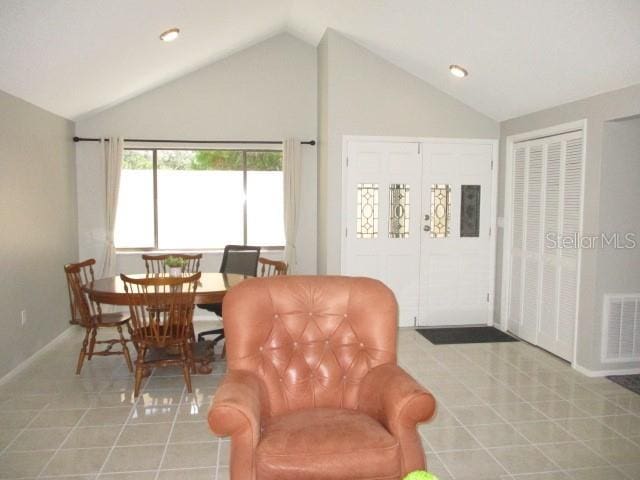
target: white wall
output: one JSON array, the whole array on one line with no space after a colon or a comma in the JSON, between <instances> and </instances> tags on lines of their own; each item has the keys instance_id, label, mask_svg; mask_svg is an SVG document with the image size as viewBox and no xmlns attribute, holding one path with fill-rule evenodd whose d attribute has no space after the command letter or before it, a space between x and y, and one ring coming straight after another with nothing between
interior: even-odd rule
<instances>
[{"instance_id":1,"label":"white wall","mask_svg":"<svg viewBox=\"0 0 640 480\"><path fill-rule=\"evenodd\" d=\"M328 215L329 201L328 197L329 191L329 104L330 97L329 86L328 49L329 35L324 35L317 49L318 88L317 97L318 103L317 107L318 119L317 146L318 150L317 167L317 270L320 274L327 274L328 236Z\"/></svg>"},{"instance_id":2,"label":"white wall","mask_svg":"<svg viewBox=\"0 0 640 480\"><path fill-rule=\"evenodd\" d=\"M120 136L128 138L251 140L280 140L290 135L307 141L316 137L316 93L317 69L315 48L287 34L281 34L206 67L114 107L78 121L76 125L76 135L83 137ZM100 159L99 144L80 142L77 146L77 167L80 257L102 258L104 231L104 167ZM303 160L302 183L302 215L298 238L298 273L316 273L316 147L302 146ZM117 270L129 273L141 270L140 254L120 254L117 260ZM202 269L218 270L220 254L206 254Z\"/></svg>"},{"instance_id":3,"label":"white wall","mask_svg":"<svg viewBox=\"0 0 640 480\"><path fill-rule=\"evenodd\" d=\"M69 302L63 265L77 260L78 251L76 214L73 136L73 123L0 91L0 163L2 170L0 177L0 224L2 228L0 239L0 263L3 269L0 281L0 378L69 327ZM21 328L20 310L27 310L27 324Z\"/></svg>"},{"instance_id":4,"label":"white wall","mask_svg":"<svg viewBox=\"0 0 640 480\"><path fill-rule=\"evenodd\" d=\"M606 206L606 194L624 184L624 175L618 174L612 177L603 174L609 167L611 160L603 155L603 145L605 122L612 120L640 114L640 84L623 89L599 95L506 121L501 124L499 198L498 217L504 216L504 182L506 138L509 136L583 119L587 119L587 130L583 233L588 234L598 234L604 226L601 215L610 214L602 208ZM598 291L608 290L606 286L598 286L599 267L598 258L600 251L585 249L582 254L580 297L578 314L579 322L577 341L577 362L579 366L594 372L612 367L600 363L601 317L602 298ZM502 277L503 233L500 229L498 239L496 291L500 292ZM500 294L496 299L496 321L500 314ZM620 364L615 367L624 368L638 367L632 364ZM640 276L640 265L634 265L635 274Z\"/></svg>"},{"instance_id":5,"label":"white wall","mask_svg":"<svg viewBox=\"0 0 640 480\"><path fill-rule=\"evenodd\" d=\"M318 269L320 273L340 273L341 223L342 210L341 199L342 180L341 175L342 145L343 135L364 135L475 138L489 138L496 139L500 136L498 123L474 110L416 77L377 56L334 30L328 29L319 45L319 88L318 97L323 105L318 106L321 114L318 127L320 147L319 162Z\"/></svg>"}]
</instances>

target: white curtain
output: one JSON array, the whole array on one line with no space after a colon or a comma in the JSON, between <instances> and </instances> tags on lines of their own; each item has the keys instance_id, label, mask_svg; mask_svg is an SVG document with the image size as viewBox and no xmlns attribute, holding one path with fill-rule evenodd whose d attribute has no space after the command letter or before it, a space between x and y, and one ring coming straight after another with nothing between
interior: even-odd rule
<instances>
[{"instance_id":1,"label":"white curtain","mask_svg":"<svg viewBox=\"0 0 640 480\"><path fill-rule=\"evenodd\" d=\"M103 277L111 276L115 275L116 252L114 242L114 232L116 219L122 162L124 150L124 139L117 137L110 137L108 141L102 141L102 145L104 154L105 174L106 183L105 188L106 195L105 228L105 243L104 260L102 272Z\"/></svg>"},{"instance_id":2,"label":"white curtain","mask_svg":"<svg viewBox=\"0 0 640 480\"><path fill-rule=\"evenodd\" d=\"M284 259L287 263L289 267L289 272L295 272L297 260L296 249L296 237L300 212L301 166L301 154L300 141L294 138L286 138L283 143L283 168L284 190L284 221L286 242L285 244Z\"/></svg>"}]
</instances>

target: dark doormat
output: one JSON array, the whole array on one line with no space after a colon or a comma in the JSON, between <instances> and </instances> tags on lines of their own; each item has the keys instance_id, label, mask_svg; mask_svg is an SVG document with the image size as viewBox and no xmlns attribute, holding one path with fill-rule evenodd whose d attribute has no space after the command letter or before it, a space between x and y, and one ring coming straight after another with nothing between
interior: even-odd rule
<instances>
[{"instance_id":1,"label":"dark doormat","mask_svg":"<svg viewBox=\"0 0 640 480\"><path fill-rule=\"evenodd\" d=\"M483 327L459 327L437 328L421 328L416 330L430 342L437 345L450 344L484 343L501 342L514 342L519 340L493 327L481 326Z\"/></svg>"},{"instance_id":2,"label":"dark doormat","mask_svg":"<svg viewBox=\"0 0 640 480\"><path fill-rule=\"evenodd\" d=\"M640 373L635 375L606 376L608 379L639 395L640 393Z\"/></svg>"}]
</instances>

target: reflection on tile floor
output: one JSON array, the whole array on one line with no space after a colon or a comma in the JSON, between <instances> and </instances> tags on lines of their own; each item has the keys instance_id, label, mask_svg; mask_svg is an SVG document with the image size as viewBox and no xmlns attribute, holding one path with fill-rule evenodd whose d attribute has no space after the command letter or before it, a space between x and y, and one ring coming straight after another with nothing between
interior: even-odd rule
<instances>
[{"instance_id":1,"label":"reflection on tile floor","mask_svg":"<svg viewBox=\"0 0 640 480\"><path fill-rule=\"evenodd\" d=\"M434 421L420 427L430 469L441 479L472 480L640 479L640 397L605 379L586 378L556 358L524 343L507 343L435 346L410 329L400 331L399 362L437 396L438 410ZM80 377L73 375L81 335L78 331L0 387L0 478L46 478L88 480L228 479L229 441L218 439L207 430L206 411L226 366L218 361L213 374L193 377L194 393L188 395L178 369L156 370L146 382L137 402L132 397L133 380L120 357L99 357L86 364ZM199 328L211 328L205 322Z\"/></svg>"}]
</instances>

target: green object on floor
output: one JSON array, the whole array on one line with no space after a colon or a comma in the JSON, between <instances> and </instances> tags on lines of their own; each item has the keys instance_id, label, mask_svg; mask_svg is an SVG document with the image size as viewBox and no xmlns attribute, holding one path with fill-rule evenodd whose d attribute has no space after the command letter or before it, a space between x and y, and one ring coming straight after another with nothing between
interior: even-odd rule
<instances>
[{"instance_id":1,"label":"green object on floor","mask_svg":"<svg viewBox=\"0 0 640 480\"><path fill-rule=\"evenodd\" d=\"M415 471L410 473L406 476L405 476L403 480L438 480L438 479L434 474L421 470L419 471Z\"/></svg>"}]
</instances>

